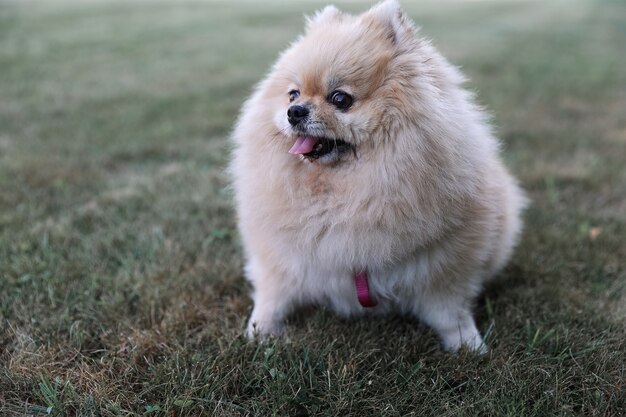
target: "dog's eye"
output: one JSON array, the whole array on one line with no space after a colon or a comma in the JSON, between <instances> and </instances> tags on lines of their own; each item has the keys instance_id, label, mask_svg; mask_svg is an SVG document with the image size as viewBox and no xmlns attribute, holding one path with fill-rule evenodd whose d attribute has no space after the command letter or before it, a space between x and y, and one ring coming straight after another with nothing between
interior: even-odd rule
<instances>
[{"instance_id":1,"label":"dog's eye","mask_svg":"<svg viewBox=\"0 0 626 417\"><path fill-rule=\"evenodd\" d=\"M329 102L339 109L344 110L350 107L353 102L353 97L348 94L342 91L337 90L332 93L329 98Z\"/></svg>"},{"instance_id":2,"label":"dog's eye","mask_svg":"<svg viewBox=\"0 0 626 417\"><path fill-rule=\"evenodd\" d=\"M292 102L297 99L300 95L300 94L299 90L295 90L295 89L288 92L289 100L291 102Z\"/></svg>"}]
</instances>

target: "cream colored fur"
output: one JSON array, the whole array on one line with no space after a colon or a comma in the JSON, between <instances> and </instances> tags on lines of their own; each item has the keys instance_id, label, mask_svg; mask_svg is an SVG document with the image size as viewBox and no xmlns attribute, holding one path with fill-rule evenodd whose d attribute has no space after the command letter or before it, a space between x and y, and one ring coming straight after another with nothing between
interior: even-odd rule
<instances>
[{"instance_id":1,"label":"cream colored fur","mask_svg":"<svg viewBox=\"0 0 626 417\"><path fill-rule=\"evenodd\" d=\"M462 88L463 76L425 40L418 37L412 23L402 13L396 1L387 0L359 16L346 15L330 5L309 20L306 31L282 55L242 109L234 134L232 169L239 225L247 260L246 275L254 288L254 304L247 335L281 335L286 316L300 305L325 304L343 315L396 312L412 314L439 332L445 348L453 351L464 345L483 352L486 348L472 318L472 305L485 282L506 265L521 229L520 212L526 202L522 192L501 162L486 114L474 104L471 94ZM311 131L320 136L338 138L355 145L355 151L334 162L312 161L288 153L297 136L287 120L288 92L293 89L301 91L297 102L311 106ZM379 305L369 310L360 306L355 293L354 273L367 268L371 292ZM337 87L355 97L353 106L341 112L327 102L329 93Z\"/></svg>"}]
</instances>

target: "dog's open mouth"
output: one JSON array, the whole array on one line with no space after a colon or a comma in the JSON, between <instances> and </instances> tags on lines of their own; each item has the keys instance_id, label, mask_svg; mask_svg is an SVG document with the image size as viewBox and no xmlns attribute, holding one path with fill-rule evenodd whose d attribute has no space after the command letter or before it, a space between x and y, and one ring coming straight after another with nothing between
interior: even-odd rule
<instances>
[{"instance_id":1,"label":"dog's open mouth","mask_svg":"<svg viewBox=\"0 0 626 417\"><path fill-rule=\"evenodd\" d=\"M311 160L315 160L322 159L332 161L337 160L343 154L350 151L354 152L354 145L339 139L320 138L311 136L299 136L289 151L290 154L301 155Z\"/></svg>"}]
</instances>

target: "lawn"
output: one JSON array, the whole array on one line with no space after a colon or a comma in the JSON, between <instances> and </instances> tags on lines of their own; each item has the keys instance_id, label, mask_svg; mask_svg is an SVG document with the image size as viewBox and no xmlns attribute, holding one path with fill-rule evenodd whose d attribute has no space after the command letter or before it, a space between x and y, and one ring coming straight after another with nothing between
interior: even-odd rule
<instances>
[{"instance_id":1,"label":"lawn","mask_svg":"<svg viewBox=\"0 0 626 417\"><path fill-rule=\"evenodd\" d=\"M0 416L115 416L626 416L626 3L621 0L404 2L405 10L444 53L468 75L481 103L491 110L507 164L520 179L533 202L525 214L525 233L511 263L481 297L476 308L478 325L493 350L485 357L441 352L436 335L420 324L402 317L346 321L318 308L291 317L288 338L263 344L247 343L242 335L251 306L227 175L228 137L239 107L280 51L302 30L304 13L311 13L324 3L160 1L0 1ZM355 12L370 4L350 2L340 7Z\"/></svg>"}]
</instances>

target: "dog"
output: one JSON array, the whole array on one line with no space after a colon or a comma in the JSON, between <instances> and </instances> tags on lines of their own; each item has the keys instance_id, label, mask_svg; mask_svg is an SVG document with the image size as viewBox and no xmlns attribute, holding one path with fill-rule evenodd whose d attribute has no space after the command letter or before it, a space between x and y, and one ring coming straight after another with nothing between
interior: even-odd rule
<instances>
[{"instance_id":1,"label":"dog","mask_svg":"<svg viewBox=\"0 0 626 417\"><path fill-rule=\"evenodd\" d=\"M518 240L522 227L521 213L527 201L521 188L503 165L487 114L474 103L473 95L462 87L466 79L419 32L395 0L387 0L355 17L329 5L308 19L305 31L280 57L243 107L232 136L234 145L230 164L240 233L246 258L245 275L253 287L254 305L246 332L250 338L283 335L286 318L294 309L306 305L324 305L344 316L393 313L412 315L437 331L445 350L456 351L463 346L478 352L488 351L472 316L473 304L486 282L506 265Z\"/></svg>"}]
</instances>

